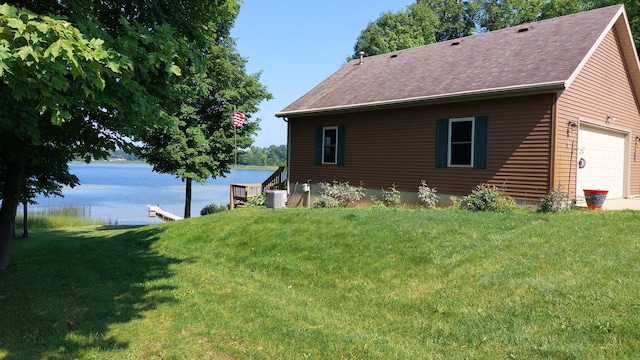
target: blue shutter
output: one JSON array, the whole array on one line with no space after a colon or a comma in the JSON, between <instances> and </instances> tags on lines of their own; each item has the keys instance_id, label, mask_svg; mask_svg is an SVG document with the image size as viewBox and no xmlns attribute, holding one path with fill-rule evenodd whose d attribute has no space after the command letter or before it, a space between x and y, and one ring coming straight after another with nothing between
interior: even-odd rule
<instances>
[{"instance_id":1,"label":"blue shutter","mask_svg":"<svg viewBox=\"0 0 640 360\"><path fill-rule=\"evenodd\" d=\"M449 119L437 119L436 144L436 168L446 168L448 165L448 150L449 146L448 141Z\"/></svg>"},{"instance_id":2,"label":"blue shutter","mask_svg":"<svg viewBox=\"0 0 640 360\"><path fill-rule=\"evenodd\" d=\"M337 165L344 165L345 159L345 126L339 126L338 129L337 155Z\"/></svg>"},{"instance_id":3,"label":"blue shutter","mask_svg":"<svg viewBox=\"0 0 640 360\"><path fill-rule=\"evenodd\" d=\"M323 129L324 128L320 127L316 129L316 133L315 154L315 165L321 165L322 163L323 140Z\"/></svg>"},{"instance_id":4,"label":"blue shutter","mask_svg":"<svg viewBox=\"0 0 640 360\"><path fill-rule=\"evenodd\" d=\"M476 117L475 120L474 152L474 168L487 169L488 128L488 117L483 116L481 117Z\"/></svg>"}]
</instances>

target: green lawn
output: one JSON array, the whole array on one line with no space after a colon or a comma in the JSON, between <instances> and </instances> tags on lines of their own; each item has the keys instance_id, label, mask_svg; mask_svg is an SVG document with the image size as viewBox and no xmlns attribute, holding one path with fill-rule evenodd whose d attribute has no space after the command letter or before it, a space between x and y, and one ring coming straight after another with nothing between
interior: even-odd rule
<instances>
[{"instance_id":1,"label":"green lawn","mask_svg":"<svg viewBox=\"0 0 640 360\"><path fill-rule=\"evenodd\" d=\"M245 208L174 223L133 228L87 227L58 230L31 230L31 239L15 239L10 270L0 274L0 359L14 359L467 359L640 359L640 212L575 211L558 214L523 212L503 214L444 210L392 209L280 209Z\"/></svg>"}]
</instances>

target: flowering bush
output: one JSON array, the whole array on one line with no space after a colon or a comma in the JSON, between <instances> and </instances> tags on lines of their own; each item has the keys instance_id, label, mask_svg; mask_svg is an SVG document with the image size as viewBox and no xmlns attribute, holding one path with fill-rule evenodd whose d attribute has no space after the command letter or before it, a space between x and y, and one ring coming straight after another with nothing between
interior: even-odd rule
<instances>
[{"instance_id":1,"label":"flowering bush","mask_svg":"<svg viewBox=\"0 0 640 360\"><path fill-rule=\"evenodd\" d=\"M418 189L418 198L421 204L422 204L428 208L432 208L435 207L439 200L436 188L429 187L425 180L422 180L420 185Z\"/></svg>"},{"instance_id":2,"label":"flowering bush","mask_svg":"<svg viewBox=\"0 0 640 360\"><path fill-rule=\"evenodd\" d=\"M509 212L513 210L517 207L515 201L501 191L501 190L494 186L488 185L483 183L477 186L472 192L472 194L465 196L460 200L459 205L461 209L480 211Z\"/></svg>"},{"instance_id":3,"label":"flowering bush","mask_svg":"<svg viewBox=\"0 0 640 360\"><path fill-rule=\"evenodd\" d=\"M400 191L397 190L395 183L386 190L382 189L382 197L384 202L386 206L396 206L396 207L401 205L401 196Z\"/></svg>"},{"instance_id":4,"label":"flowering bush","mask_svg":"<svg viewBox=\"0 0 640 360\"><path fill-rule=\"evenodd\" d=\"M538 209L538 211L543 212L557 212L570 209L572 208L572 202L568 200L568 193L562 191L562 188L558 188L549 191L546 196L541 199Z\"/></svg>"},{"instance_id":5,"label":"flowering bush","mask_svg":"<svg viewBox=\"0 0 640 360\"><path fill-rule=\"evenodd\" d=\"M357 187L351 185L347 182L342 183L334 181L333 183L319 183L320 191L320 195L314 202L314 207L323 207L327 208L340 207L346 207L360 200L364 197L366 189L361 185Z\"/></svg>"}]
</instances>

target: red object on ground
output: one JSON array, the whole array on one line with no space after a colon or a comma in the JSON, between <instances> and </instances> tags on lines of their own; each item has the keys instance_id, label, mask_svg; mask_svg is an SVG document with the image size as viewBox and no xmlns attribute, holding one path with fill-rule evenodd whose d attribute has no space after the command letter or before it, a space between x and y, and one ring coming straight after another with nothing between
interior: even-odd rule
<instances>
[{"instance_id":1,"label":"red object on ground","mask_svg":"<svg viewBox=\"0 0 640 360\"><path fill-rule=\"evenodd\" d=\"M589 209L597 210L601 210L609 190L589 190L585 189L583 190L586 202Z\"/></svg>"}]
</instances>

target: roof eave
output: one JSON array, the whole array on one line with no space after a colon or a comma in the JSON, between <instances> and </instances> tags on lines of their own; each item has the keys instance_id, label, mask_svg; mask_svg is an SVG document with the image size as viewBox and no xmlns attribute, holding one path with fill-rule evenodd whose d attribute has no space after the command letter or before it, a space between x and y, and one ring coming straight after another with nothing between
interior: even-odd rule
<instances>
[{"instance_id":1,"label":"roof eave","mask_svg":"<svg viewBox=\"0 0 640 360\"><path fill-rule=\"evenodd\" d=\"M485 89L478 91L469 91L420 97L366 103L331 107L286 111L282 111L275 114L276 117L285 118L308 116L315 116L329 114L345 113L405 107L466 101L479 100L494 98L509 97L520 95L531 95L543 93L548 93L560 91L565 89L567 85L565 80L535 84L531 84L497 88L493 89Z\"/></svg>"}]
</instances>

